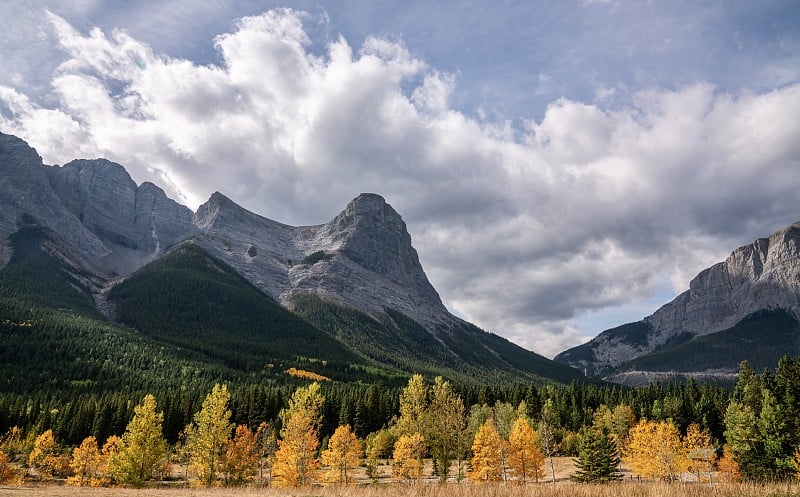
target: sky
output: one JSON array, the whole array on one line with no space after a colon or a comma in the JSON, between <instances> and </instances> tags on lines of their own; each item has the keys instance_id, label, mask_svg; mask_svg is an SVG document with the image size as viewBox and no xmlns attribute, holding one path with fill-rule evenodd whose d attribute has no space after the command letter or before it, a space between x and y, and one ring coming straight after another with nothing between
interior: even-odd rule
<instances>
[{"instance_id":1,"label":"sky","mask_svg":"<svg viewBox=\"0 0 800 497\"><path fill-rule=\"evenodd\" d=\"M691 278L735 249L800 219L800 7L795 0L655 1L598 0L530 1L395 1L381 0L303 1L85 0L68 2L0 0L0 131L20 136L34 146L47 164L63 164L75 158L105 157L125 166L136 182L151 181L194 210L216 190L260 215L295 226L327 223L359 192L378 192L403 216L426 273L450 310L474 323L548 357L586 341L608 328L643 318L688 288Z\"/></svg>"}]
</instances>

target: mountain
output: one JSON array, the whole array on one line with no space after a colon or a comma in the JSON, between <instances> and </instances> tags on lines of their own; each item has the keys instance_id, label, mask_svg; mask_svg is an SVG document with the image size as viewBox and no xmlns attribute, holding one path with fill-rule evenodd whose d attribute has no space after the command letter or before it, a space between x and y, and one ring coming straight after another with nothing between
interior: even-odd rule
<instances>
[{"instance_id":1,"label":"mountain","mask_svg":"<svg viewBox=\"0 0 800 497\"><path fill-rule=\"evenodd\" d=\"M465 381L491 381L521 379L569 381L583 377L578 371L537 355L451 315L428 280L401 216L378 194L360 194L326 225L292 227L249 212L218 192L194 212L168 198L161 189L150 183L136 184L121 165L102 159L73 161L61 166L45 166L37 153L17 137L0 133L0 266L13 273L21 251L43 253L86 305L69 307L76 312L129 327L152 339L244 372L279 364L303 367L325 374L319 366L343 380L355 378L353 371L362 371L363 378L419 371ZM17 240L28 232L40 233L23 246ZM36 290L25 298L39 299Z\"/></svg>"},{"instance_id":2,"label":"mountain","mask_svg":"<svg viewBox=\"0 0 800 497\"><path fill-rule=\"evenodd\" d=\"M800 353L800 221L784 228L769 236L737 249L725 260L703 271L692 280L688 290L641 321L606 330L591 341L561 353L554 359L615 381L634 384L678 375L706 378L727 378L734 373L740 361L747 360L757 366L774 368L782 355Z\"/></svg>"}]
</instances>

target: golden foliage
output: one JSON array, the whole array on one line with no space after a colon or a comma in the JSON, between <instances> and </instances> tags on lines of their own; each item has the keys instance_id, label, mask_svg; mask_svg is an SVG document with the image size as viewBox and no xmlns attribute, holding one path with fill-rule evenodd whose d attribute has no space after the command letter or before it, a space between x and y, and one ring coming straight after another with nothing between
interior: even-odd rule
<instances>
[{"instance_id":1,"label":"golden foliage","mask_svg":"<svg viewBox=\"0 0 800 497\"><path fill-rule=\"evenodd\" d=\"M48 480L58 475L65 475L69 469L69 459L61 454L61 449L55 442L52 430L47 430L36 438L33 449L29 455L28 462L29 466L33 467L39 474L41 479Z\"/></svg>"},{"instance_id":2,"label":"golden foliage","mask_svg":"<svg viewBox=\"0 0 800 497\"><path fill-rule=\"evenodd\" d=\"M281 432L282 440L278 441L279 447L275 454L275 461L273 467L273 476L277 485L284 487L292 487L305 486L312 482L320 465L316 455L319 444L317 431L319 426L324 399L319 390L319 384L315 382L306 387L297 389L290 400L288 408L281 411L280 415L283 425Z\"/></svg>"},{"instance_id":3,"label":"golden foliage","mask_svg":"<svg viewBox=\"0 0 800 497\"><path fill-rule=\"evenodd\" d=\"M697 475L699 482L704 479L701 473L705 473L710 479L710 475L717 458L713 441L710 433L707 429L703 429L696 423L691 423L687 429L687 432L683 440L683 444L684 450L689 460L687 469Z\"/></svg>"},{"instance_id":4,"label":"golden foliage","mask_svg":"<svg viewBox=\"0 0 800 497\"><path fill-rule=\"evenodd\" d=\"M422 475L423 469L423 459L426 449L425 438L419 433L412 433L414 434L401 436L395 443L393 455L393 477L400 480L411 481L419 479Z\"/></svg>"},{"instance_id":5,"label":"golden foliage","mask_svg":"<svg viewBox=\"0 0 800 497\"><path fill-rule=\"evenodd\" d=\"M630 431L628 445L623 459L632 467L633 471L649 478L662 478L674 479L688 468L688 459L680 438L680 433L675 425L668 421L654 422L643 419Z\"/></svg>"},{"instance_id":6,"label":"golden foliage","mask_svg":"<svg viewBox=\"0 0 800 497\"><path fill-rule=\"evenodd\" d=\"M544 457L538 446L536 433L532 429L526 418L518 417L512 426L509 436L508 451L508 464L511 469L516 475L520 483L524 484L530 479L537 481L544 477Z\"/></svg>"},{"instance_id":7,"label":"golden foliage","mask_svg":"<svg viewBox=\"0 0 800 497\"><path fill-rule=\"evenodd\" d=\"M77 447L73 450L70 466L74 475L66 480L66 484L70 486L99 486L103 476L102 473L103 459L99 449L97 441L94 436L89 436L82 441L81 445Z\"/></svg>"},{"instance_id":8,"label":"golden foliage","mask_svg":"<svg viewBox=\"0 0 800 497\"><path fill-rule=\"evenodd\" d=\"M22 484L24 474L23 471L13 465L10 457L0 449L0 485L15 484Z\"/></svg>"},{"instance_id":9,"label":"golden foliage","mask_svg":"<svg viewBox=\"0 0 800 497\"><path fill-rule=\"evenodd\" d=\"M347 472L359 466L364 455L360 442L349 425L337 427L328 443L328 447L321 455L322 464L329 468L327 480L333 483L341 483L348 484L350 480Z\"/></svg>"},{"instance_id":10,"label":"golden foliage","mask_svg":"<svg viewBox=\"0 0 800 497\"><path fill-rule=\"evenodd\" d=\"M291 367L284 372L291 376L318 382L325 381L331 381L331 379L327 377L314 372L298 369Z\"/></svg>"},{"instance_id":11,"label":"golden foliage","mask_svg":"<svg viewBox=\"0 0 800 497\"><path fill-rule=\"evenodd\" d=\"M139 485L153 476L155 472L163 463L166 453L166 442L162 436L163 412L156 412L156 402L153 395L149 394L144 397L141 403L134 408L134 417L127 426L118 447L118 452L114 458L110 469L117 479L128 484Z\"/></svg>"},{"instance_id":12,"label":"golden foliage","mask_svg":"<svg viewBox=\"0 0 800 497\"><path fill-rule=\"evenodd\" d=\"M216 482L222 454L234 426L230 422L231 412L228 408L230 396L226 385L216 384L205 398L200 411L195 414L193 423L185 431L187 443L187 451L189 455L189 466L205 486L213 486Z\"/></svg>"},{"instance_id":13,"label":"golden foliage","mask_svg":"<svg viewBox=\"0 0 800 497\"><path fill-rule=\"evenodd\" d=\"M503 446L505 442L499 434L492 419L489 419L480 427L475 437L472 448L473 455L472 462L472 471L468 474L468 478L477 482L502 481L503 477Z\"/></svg>"},{"instance_id":14,"label":"golden foliage","mask_svg":"<svg viewBox=\"0 0 800 497\"><path fill-rule=\"evenodd\" d=\"M235 430L234 438L227 441L225 446L225 450L220 460L220 466L221 470L225 475L225 481L227 485L241 485L251 480L255 477L260 457L257 434L253 433L247 425L238 425Z\"/></svg>"},{"instance_id":15,"label":"golden foliage","mask_svg":"<svg viewBox=\"0 0 800 497\"><path fill-rule=\"evenodd\" d=\"M727 444L723 446L723 456L718 460L717 467L720 481L727 483L737 483L741 481L741 476L739 464L736 461L729 446Z\"/></svg>"}]
</instances>

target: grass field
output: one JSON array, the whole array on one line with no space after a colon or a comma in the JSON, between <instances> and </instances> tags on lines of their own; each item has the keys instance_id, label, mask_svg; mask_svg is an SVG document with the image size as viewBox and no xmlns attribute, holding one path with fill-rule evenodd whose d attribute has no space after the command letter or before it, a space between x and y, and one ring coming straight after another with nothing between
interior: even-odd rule
<instances>
[{"instance_id":1,"label":"grass field","mask_svg":"<svg viewBox=\"0 0 800 497\"><path fill-rule=\"evenodd\" d=\"M477 485L463 483L458 485L453 484L385 485L352 486L344 488L330 487L316 487L302 489L226 488L203 489L183 488L154 488L136 489L114 488L81 488L50 485L15 487L0 487L0 495L19 497L231 497L239 496L296 497L390 497L397 496L420 497L619 497L777 497L800 496L800 484L757 485L749 484L723 484L712 487L697 484L623 483L603 485L564 484L553 487L543 484L525 486L504 486L500 484Z\"/></svg>"},{"instance_id":2,"label":"grass field","mask_svg":"<svg viewBox=\"0 0 800 497\"><path fill-rule=\"evenodd\" d=\"M420 497L673 497L800 497L800 481L780 484L725 484L675 483L671 484L631 480L631 473L623 466L623 480L617 483L604 485L575 484L569 481L569 476L575 470L571 457L554 458L556 486L552 486L550 481L525 486L496 484L474 484L468 481L441 483L430 479L410 485L393 482L390 477L391 469L387 465L381 468L381 484L371 485L361 469L354 475L357 483L346 487L328 486L314 486L303 489L282 489L253 486L234 488L186 488L180 483L158 484L144 489L116 488L86 488L66 487L62 485L28 483L23 486L0 486L0 496L29 497L232 497L240 496L293 497L389 497L399 496Z\"/></svg>"}]
</instances>

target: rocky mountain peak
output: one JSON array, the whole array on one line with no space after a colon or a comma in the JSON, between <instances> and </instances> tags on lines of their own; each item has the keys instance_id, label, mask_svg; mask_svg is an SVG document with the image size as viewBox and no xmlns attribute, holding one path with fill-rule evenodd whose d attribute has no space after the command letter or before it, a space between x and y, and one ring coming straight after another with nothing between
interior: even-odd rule
<instances>
[{"instance_id":1,"label":"rocky mountain peak","mask_svg":"<svg viewBox=\"0 0 800 497\"><path fill-rule=\"evenodd\" d=\"M0 132L0 170L5 172L14 169L20 169L32 166L38 166L42 164L42 159L34 148L30 147L26 142L15 136Z\"/></svg>"}]
</instances>

